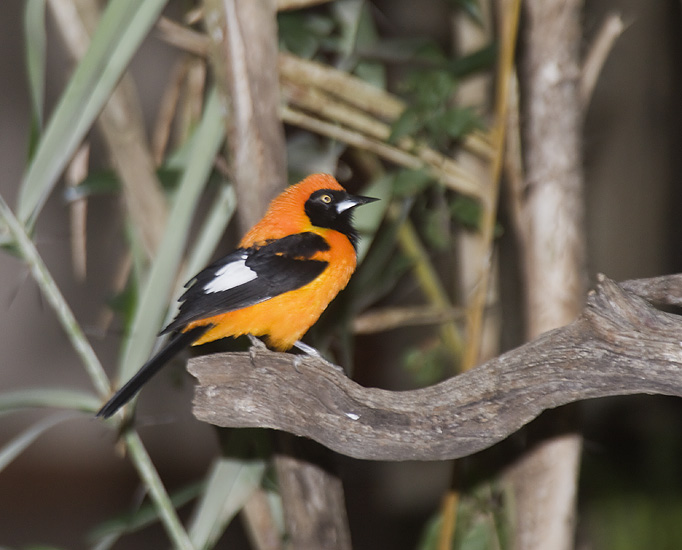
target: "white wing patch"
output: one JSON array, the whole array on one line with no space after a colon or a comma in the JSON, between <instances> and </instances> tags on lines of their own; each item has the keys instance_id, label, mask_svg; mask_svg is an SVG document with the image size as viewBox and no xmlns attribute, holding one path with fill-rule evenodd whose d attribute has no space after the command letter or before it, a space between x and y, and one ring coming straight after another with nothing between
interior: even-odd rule
<instances>
[{"instance_id":1,"label":"white wing patch","mask_svg":"<svg viewBox=\"0 0 682 550\"><path fill-rule=\"evenodd\" d=\"M225 291L232 289L247 283L257 278L257 273L245 265L247 254L243 254L237 259L221 267L215 274L214 278L206 284L203 289L207 293L213 293Z\"/></svg>"}]
</instances>

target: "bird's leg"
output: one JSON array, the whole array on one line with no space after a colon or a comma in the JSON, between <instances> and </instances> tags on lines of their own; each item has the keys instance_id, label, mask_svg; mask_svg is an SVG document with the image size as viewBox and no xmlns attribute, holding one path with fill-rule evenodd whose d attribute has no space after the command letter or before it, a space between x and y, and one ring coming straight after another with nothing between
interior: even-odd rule
<instances>
[{"instance_id":1,"label":"bird's leg","mask_svg":"<svg viewBox=\"0 0 682 550\"><path fill-rule=\"evenodd\" d=\"M292 345L306 354L312 356L319 358L323 358L321 353L315 348L299 340L298 340Z\"/></svg>"},{"instance_id":2,"label":"bird's leg","mask_svg":"<svg viewBox=\"0 0 682 550\"><path fill-rule=\"evenodd\" d=\"M299 340L298 340L292 345L307 355L318 359L326 363L331 366L335 369L345 374L345 372L343 368L329 361L315 348ZM298 365L300 361L299 356L295 356L294 361L294 365L297 370Z\"/></svg>"},{"instance_id":3,"label":"bird's leg","mask_svg":"<svg viewBox=\"0 0 682 550\"><path fill-rule=\"evenodd\" d=\"M259 349L267 349L267 346L258 338L252 334L250 333L245 334L248 338L250 342L252 347L255 347Z\"/></svg>"},{"instance_id":4,"label":"bird's leg","mask_svg":"<svg viewBox=\"0 0 682 550\"><path fill-rule=\"evenodd\" d=\"M260 339L253 335L247 332L247 336L249 340L251 345L249 349L249 352L252 363L254 363L257 354L262 351L266 351L268 348Z\"/></svg>"}]
</instances>

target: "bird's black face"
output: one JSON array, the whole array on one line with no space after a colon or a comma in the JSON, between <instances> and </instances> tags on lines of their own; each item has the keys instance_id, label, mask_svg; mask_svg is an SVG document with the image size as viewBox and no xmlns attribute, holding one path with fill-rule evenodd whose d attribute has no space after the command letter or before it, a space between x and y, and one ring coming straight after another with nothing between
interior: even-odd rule
<instances>
[{"instance_id":1,"label":"bird's black face","mask_svg":"<svg viewBox=\"0 0 682 550\"><path fill-rule=\"evenodd\" d=\"M352 195L344 191L327 189L323 189L314 192L305 203L305 212L314 226L336 230L346 235L356 247L358 236L352 225L352 212L355 207L379 200L375 198Z\"/></svg>"}]
</instances>

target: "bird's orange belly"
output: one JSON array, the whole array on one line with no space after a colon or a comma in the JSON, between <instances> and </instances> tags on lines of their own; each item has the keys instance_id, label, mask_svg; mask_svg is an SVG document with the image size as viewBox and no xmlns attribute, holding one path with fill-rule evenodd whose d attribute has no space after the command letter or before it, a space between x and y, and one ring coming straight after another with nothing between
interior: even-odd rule
<instances>
[{"instance_id":1,"label":"bird's orange belly","mask_svg":"<svg viewBox=\"0 0 682 550\"><path fill-rule=\"evenodd\" d=\"M267 336L267 341L273 348L284 351L288 349L307 332L308 328L314 324L336 294L346 286L355 268L354 262L344 262L339 265L329 265L322 274L309 284L296 290L285 293L255 305L197 321L187 325L186 330L196 326L210 324L216 325L192 345L199 345L225 337L251 334L255 336Z\"/></svg>"}]
</instances>

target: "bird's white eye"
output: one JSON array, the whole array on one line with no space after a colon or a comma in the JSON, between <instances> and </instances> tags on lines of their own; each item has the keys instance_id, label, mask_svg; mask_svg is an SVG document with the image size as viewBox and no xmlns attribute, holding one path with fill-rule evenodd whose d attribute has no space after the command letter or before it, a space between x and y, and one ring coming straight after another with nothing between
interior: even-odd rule
<instances>
[{"instance_id":1,"label":"bird's white eye","mask_svg":"<svg viewBox=\"0 0 682 550\"><path fill-rule=\"evenodd\" d=\"M320 196L320 199L323 203L328 204L332 202L332 198L331 195L327 194L325 194Z\"/></svg>"}]
</instances>

